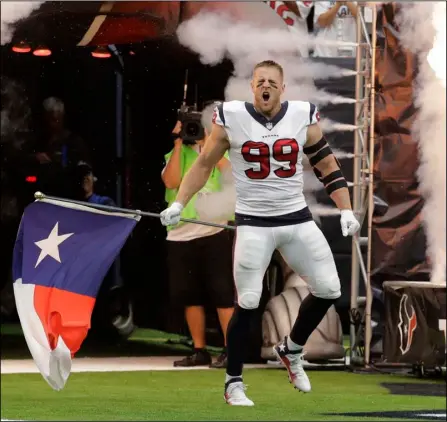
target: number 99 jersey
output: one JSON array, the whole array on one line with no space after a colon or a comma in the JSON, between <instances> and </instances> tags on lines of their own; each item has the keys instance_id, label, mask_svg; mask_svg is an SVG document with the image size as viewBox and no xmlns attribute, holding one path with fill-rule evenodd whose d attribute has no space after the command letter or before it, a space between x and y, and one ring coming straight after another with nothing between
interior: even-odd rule
<instances>
[{"instance_id":1,"label":"number 99 jersey","mask_svg":"<svg viewBox=\"0 0 447 422\"><path fill-rule=\"evenodd\" d=\"M213 117L213 123L223 126L226 131L230 145L229 155L237 193L236 210L237 214L266 217L289 214L307 207L303 193L303 181L302 150L306 141L308 125L319 122L319 114L315 105L309 102L297 101L290 101L282 103L280 111L271 121L255 110L253 104L240 101L231 101L220 104L215 110Z\"/></svg>"}]
</instances>

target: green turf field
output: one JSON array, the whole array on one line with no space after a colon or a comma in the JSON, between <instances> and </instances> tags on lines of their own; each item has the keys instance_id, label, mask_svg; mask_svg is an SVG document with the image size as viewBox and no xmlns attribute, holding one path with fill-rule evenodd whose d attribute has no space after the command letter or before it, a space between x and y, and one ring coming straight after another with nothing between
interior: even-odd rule
<instances>
[{"instance_id":1,"label":"green turf field","mask_svg":"<svg viewBox=\"0 0 447 422\"><path fill-rule=\"evenodd\" d=\"M365 375L334 371L309 371L313 386L313 393L304 394L294 390L288 382L285 371L280 369L251 369L246 371L245 381L248 385L248 393L255 403L255 408L239 408L226 405L223 400L223 371L215 370L92 373L73 373L64 390L57 392L52 390L38 374L20 375L1 375L1 419L48 420L340 420L384 420L384 418L330 416L329 413L424 410L445 410L445 398L390 395L387 390L379 385L383 382L403 382L402 377L383 375Z\"/></svg>"},{"instance_id":2,"label":"green turf field","mask_svg":"<svg viewBox=\"0 0 447 422\"><path fill-rule=\"evenodd\" d=\"M92 373L72 373L65 388L59 392L53 391L39 374L10 374L1 376L1 419L43 420L283 420L392 420L384 418L385 414L376 416L343 416L342 413L399 411L399 420L411 420L402 412L446 410L445 397L423 396L421 392L411 395L394 395L381 383L399 383L424 384L422 392L430 388L442 386L442 381L420 380L410 377L375 374L356 374L341 370L312 370L308 371L314 390L309 394L298 393L289 383L284 369L270 369L250 369L245 371L245 381L248 385L247 395L255 402L255 408L239 408L226 405L223 399L224 370L162 371ZM77 357L94 356L146 356L150 363L150 356L182 356L190 350L183 345L168 344L167 339L177 340L181 337L158 331L140 329L135 332L130 340L122 344L101 347L84 344ZM2 359L31 358L18 325L2 325ZM214 349L216 355L220 349Z\"/></svg>"}]
</instances>

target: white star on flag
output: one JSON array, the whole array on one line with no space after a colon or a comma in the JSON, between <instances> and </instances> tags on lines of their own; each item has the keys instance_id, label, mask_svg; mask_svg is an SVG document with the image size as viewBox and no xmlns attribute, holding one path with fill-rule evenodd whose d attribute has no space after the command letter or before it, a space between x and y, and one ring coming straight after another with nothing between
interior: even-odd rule
<instances>
[{"instance_id":1,"label":"white star on flag","mask_svg":"<svg viewBox=\"0 0 447 422\"><path fill-rule=\"evenodd\" d=\"M56 223L48 237L48 238L35 242L35 245L42 249L35 265L35 269L39 265L46 256L50 256L57 261L61 263L59 252L59 245L75 233L70 233L62 235L58 235L58 221Z\"/></svg>"}]
</instances>

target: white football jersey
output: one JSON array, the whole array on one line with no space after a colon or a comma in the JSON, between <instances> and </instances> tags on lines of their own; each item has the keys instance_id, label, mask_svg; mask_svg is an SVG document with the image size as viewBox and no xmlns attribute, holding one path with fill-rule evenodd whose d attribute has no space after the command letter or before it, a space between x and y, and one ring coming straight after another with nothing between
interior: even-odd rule
<instances>
[{"instance_id":1,"label":"white football jersey","mask_svg":"<svg viewBox=\"0 0 447 422\"><path fill-rule=\"evenodd\" d=\"M307 132L307 127L319 121L319 114L316 106L312 103L300 101L287 101L283 103L280 112L270 121L255 110L253 104L240 101L229 101L216 107L213 118L213 122L225 128L230 144L229 155L237 193L236 214L265 217L284 215L298 211L307 207L303 193L303 170L302 161L303 153L302 149L306 142Z\"/></svg>"}]
</instances>

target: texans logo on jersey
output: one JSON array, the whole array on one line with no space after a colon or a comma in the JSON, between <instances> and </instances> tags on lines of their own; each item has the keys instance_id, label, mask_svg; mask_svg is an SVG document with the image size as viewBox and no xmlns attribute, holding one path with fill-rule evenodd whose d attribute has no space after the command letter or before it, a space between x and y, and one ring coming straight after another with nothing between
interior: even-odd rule
<instances>
[{"instance_id":1,"label":"texans logo on jersey","mask_svg":"<svg viewBox=\"0 0 447 422\"><path fill-rule=\"evenodd\" d=\"M215 108L213 114L212 119L212 123L214 124L216 123L217 115L217 111Z\"/></svg>"}]
</instances>

